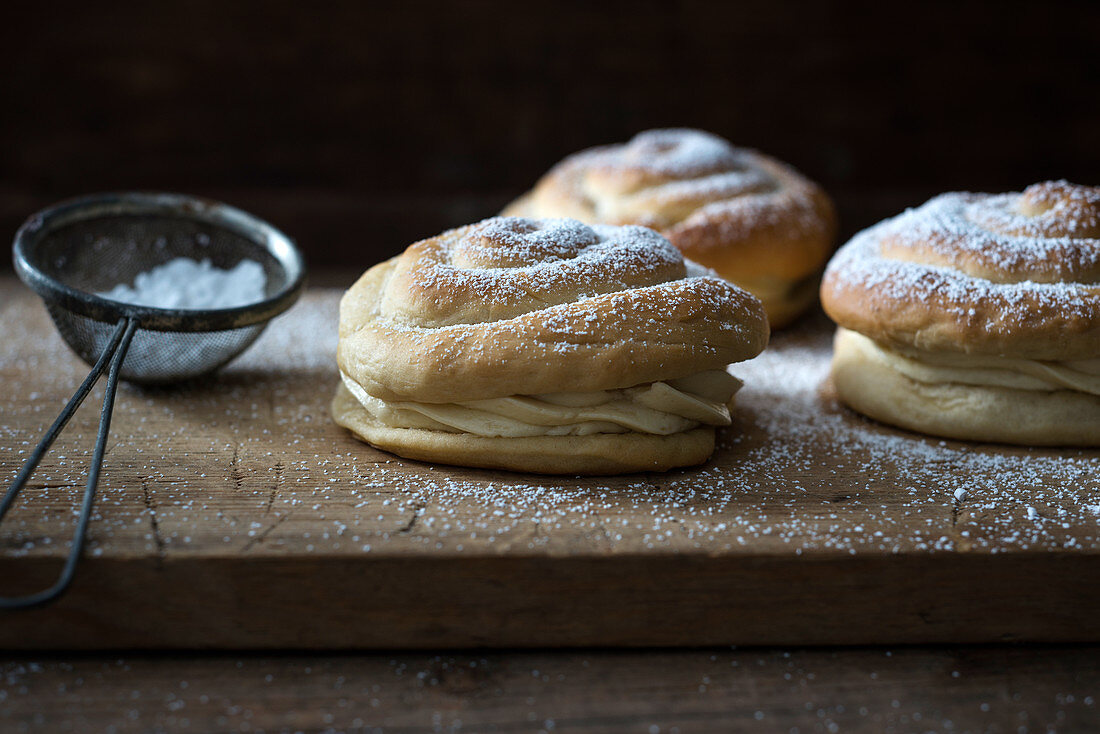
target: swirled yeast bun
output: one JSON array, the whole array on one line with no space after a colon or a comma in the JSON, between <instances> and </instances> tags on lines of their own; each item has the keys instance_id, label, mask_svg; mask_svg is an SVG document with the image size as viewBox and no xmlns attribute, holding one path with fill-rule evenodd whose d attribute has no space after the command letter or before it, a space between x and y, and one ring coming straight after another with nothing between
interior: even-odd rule
<instances>
[{"instance_id":1,"label":"swirled yeast bun","mask_svg":"<svg viewBox=\"0 0 1100 734\"><path fill-rule=\"evenodd\" d=\"M859 234L840 250L826 270L821 295L826 311L839 325L832 374L840 397L856 410L888 423L945 437L1035 445L1100 445L1100 188L1079 186L1063 181L1033 184L1022 193L994 194L949 193Z\"/></svg>"},{"instance_id":2,"label":"swirled yeast bun","mask_svg":"<svg viewBox=\"0 0 1100 734\"><path fill-rule=\"evenodd\" d=\"M590 223L645 225L659 231L687 256L761 298L773 328L788 324L816 299L819 272L833 248L837 220L831 202L821 189L789 166L755 151L735 147L716 135L689 129L662 129L642 132L626 143L593 148L567 157L548 172L530 192L508 206L503 214L540 217L571 217Z\"/></svg>"},{"instance_id":3,"label":"swirled yeast bun","mask_svg":"<svg viewBox=\"0 0 1100 734\"><path fill-rule=\"evenodd\" d=\"M601 474L664 469L704 462L713 450L716 427L730 424L729 404L740 383L725 371L727 364L756 356L766 345L769 327L758 300L718 277L690 275L681 254L657 233L642 227L589 226L570 219L493 218L413 244L403 254L369 269L341 300L338 360L343 382L331 406L335 420L372 445L412 459L532 472Z\"/></svg>"}]
</instances>

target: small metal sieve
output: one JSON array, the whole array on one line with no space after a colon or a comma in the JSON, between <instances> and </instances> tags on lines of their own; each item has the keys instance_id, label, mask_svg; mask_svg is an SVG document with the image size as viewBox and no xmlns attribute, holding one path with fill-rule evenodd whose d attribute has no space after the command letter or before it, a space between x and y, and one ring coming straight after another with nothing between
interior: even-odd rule
<instances>
[{"instance_id":1,"label":"small metal sieve","mask_svg":"<svg viewBox=\"0 0 1100 734\"><path fill-rule=\"evenodd\" d=\"M39 606L58 597L71 583L84 542L107 439L118 380L145 383L177 382L212 372L238 355L258 337L270 319L288 309L297 300L304 282L304 263L292 241L272 226L244 212L220 203L177 194L157 193L98 194L64 202L32 215L15 234L13 253L17 275L42 298L62 338L93 369L33 451L0 502L1 521L49 448L105 371L107 380L96 443L71 549L58 580L46 590L22 597L0 597L0 610ZM138 274L178 257L209 261L217 268L228 269L247 259L261 264L266 280L264 300L243 306L208 310L175 310L125 304L96 295L122 283L131 283Z\"/></svg>"}]
</instances>

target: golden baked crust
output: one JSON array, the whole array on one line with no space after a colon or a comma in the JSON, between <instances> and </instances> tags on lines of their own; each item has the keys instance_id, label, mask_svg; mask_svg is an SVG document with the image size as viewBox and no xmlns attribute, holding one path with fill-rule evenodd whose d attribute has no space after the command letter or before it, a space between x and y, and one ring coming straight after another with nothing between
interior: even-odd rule
<instances>
[{"instance_id":1,"label":"golden baked crust","mask_svg":"<svg viewBox=\"0 0 1100 734\"><path fill-rule=\"evenodd\" d=\"M833 378L841 399L857 410L882 421L939 436L1030 445L1100 445L1100 402L1095 386L1100 347L1100 189L1060 181L1035 184L1022 193L996 194L945 193L922 206L862 232L841 248L827 267L822 286L822 304L839 326L834 351Z\"/></svg>"},{"instance_id":2,"label":"golden baked crust","mask_svg":"<svg viewBox=\"0 0 1100 734\"><path fill-rule=\"evenodd\" d=\"M1043 446L1100 446L1100 397L1070 390L1029 390L955 383L928 383L913 379L892 368L865 339L853 338L853 332L839 329L835 343L832 376L839 397L852 408L879 421L911 430L956 439Z\"/></svg>"},{"instance_id":3,"label":"golden baked crust","mask_svg":"<svg viewBox=\"0 0 1100 734\"><path fill-rule=\"evenodd\" d=\"M494 218L416 243L399 256L369 269L341 300L338 362L341 370L373 396L383 400L448 403L524 394L615 389L717 369L756 356L768 342L768 326L760 301L718 277L687 278L682 256L656 233L641 227L591 227L572 220L539 221L517 218Z\"/></svg>"},{"instance_id":4,"label":"golden baked crust","mask_svg":"<svg viewBox=\"0 0 1100 734\"><path fill-rule=\"evenodd\" d=\"M1094 359L1100 354L1100 189L1056 181L1032 185L1022 193L996 194L946 193L915 209L861 232L838 251L826 270L821 292L823 306L833 320L878 342L930 351L948 351L1055 361Z\"/></svg>"},{"instance_id":5,"label":"golden baked crust","mask_svg":"<svg viewBox=\"0 0 1100 734\"><path fill-rule=\"evenodd\" d=\"M567 216L591 223L636 224L656 228L689 258L713 270L761 298L773 327L786 325L812 301L817 289L805 286L820 270L835 242L836 218L832 203L821 189L788 166L755 151L734 147L721 138L698 130L668 129L642 132L627 143L593 148L567 157L551 169L531 191L504 209L504 215L543 217Z\"/></svg>"},{"instance_id":6,"label":"golden baked crust","mask_svg":"<svg viewBox=\"0 0 1100 734\"><path fill-rule=\"evenodd\" d=\"M574 474L601 475L663 470L704 463L714 450L715 430L711 427L701 427L685 432L664 436L635 433L598 434L579 436L487 437L469 434L387 426L374 419L341 383L331 405L334 419L365 442L409 459L483 468L550 474Z\"/></svg>"},{"instance_id":7,"label":"golden baked crust","mask_svg":"<svg viewBox=\"0 0 1100 734\"><path fill-rule=\"evenodd\" d=\"M573 393L595 393L695 375L755 356L767 343L769 328L759 300L716 276L689 277L682 255L656 232L640 227L587 226L578 221L495 218L416 243L399 256L370 269L341 299L338 366L359 399L342 384L332 405L335 420L375 446L409 458L471 466L551 473L613 473L662 470L704 462L714 448L714 427L688 422L684 431L661 435L638 432L509 437L416 427L381 419L374 399L387 403L453 404L515 396Z\"/></svg>"}]
</instances>

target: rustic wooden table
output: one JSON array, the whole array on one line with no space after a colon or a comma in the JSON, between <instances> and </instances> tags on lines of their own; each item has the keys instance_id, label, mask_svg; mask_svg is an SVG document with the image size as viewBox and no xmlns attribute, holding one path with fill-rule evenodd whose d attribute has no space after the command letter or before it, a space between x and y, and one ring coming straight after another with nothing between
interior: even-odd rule
<instances>
[{"instance_id":1,"label":"rustic wooden table","mask_svg":"<svg viewBox=\"0 0 1100 734\"><path fill-rule=\"evenodd\" d=\"M122 387L86 558L71 593L49 608L4 616L0 645L14 652L0 685L0 723L47 730L147 730L188 724L196 730L323 730L363 724L413 731L448 728L680 731L755 727L762 731L907 730L1084 730L1095 724L1100 630L1100 455L1093 451L1025 450L942 442L887 429L838 407L826 383L830 330L820 317L778 336L765 356L732 370L746 380L738 417L710 464L683 472L598 479L558 478L467 470L404 461L356 442L329 421L326 405L337 380L333 363L338 289L313 289L243 357L211 379L172 388ZM0 437L0 477L6 482L86 369L54 333L43 307L12 279L0 280ZM65 550L95 428L96 392L68 429L0 531L0 576L6 592L33 589L51 579ZM516 647L720 645L769 645L772 649L623 652L518 652ZM270 650L510 647L513 651L454 655L274 653ZM804 649L773 646L817 644L990 643L1005 641L1062 642L1065 646ZM266 650L261 657L162 650ZM162 652L118 654L70 652L137 648Z\"/></svg>"},{"instance_id":2,"label":"rustic wooden table","mask_svg":"<svg viewBox=\"0 0 1100 734\"><path fill-rule=\"evenodd\" d=\"M1100 727L1100 648L1020 647L747 650L406 653L381 655L141 655L21 657L0 665L0 731L146 732L161 731L227 732L458 731L483 732L771 732L997 732L1093 732Z\"/></svg>"}]
</instances>

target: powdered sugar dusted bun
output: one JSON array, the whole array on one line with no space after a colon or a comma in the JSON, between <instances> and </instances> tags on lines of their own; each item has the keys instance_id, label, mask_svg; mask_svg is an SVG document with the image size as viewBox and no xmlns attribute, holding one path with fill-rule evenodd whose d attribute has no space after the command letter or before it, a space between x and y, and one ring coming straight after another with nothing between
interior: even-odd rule
<instances>
[{"instance_id":1,"label":"powdered sugar dusted bun","mask_svg":"<svg viewBox=\"0 0 1100 734\"><path fill-rule=\"evenodd\" d=\"M605 473L660 469L702 462L713 449L715 426L729 424L728 404L738 384L724 370L727 364L755 356L766 345L768 328L762 306L754 297L718 277L690 277L681 254L657 233L642 227L589 226L570 219L493 218L416 243L399 256L370 269L342 298L338 360L344 383L332 407L337 421L374 445L414 459L552 473Z\"/></svg>"},{"instance_id":2,"label":"powdered sugar dusted bun","mask_svg":"<svg viewBox=\"0 0 1100 734\"><path fill-rule=\"evenodd\" d=\"M883 342L929 350L1015 356L1038 360L1092 359L1100 356L1100 188L1079 186L1061 181L1035 184L1022 193L1000 194L949 193L861 233L843 247L827 268L821 298L828 314L839 324Z\"/></svg>"},{"instance_id":3,"label":"powdered sugar dusted bun","mask_svg":"<svg viewBox=\"0 0 1100 734\"><path fill-rule=\"evenodd\" d=\"M1100 250L1100 189L1059 181L1036 184L1019 193L997 195L951 192L861 233L841 248L826 270L821 299L828 314L841 326L836 345L833 375L842 398L861 411L885 421L939 435L1029 444L1100 445Z\"/></svg>"},{"instance_id":4,"label":"powdered sugar dusted bun","mask_svg":"<svg viewBox=\"0 0 1100 734\"><path fill-rule=\"evenodd\" d=\"M734 147L720 137L695 129L667 129L642 132L627 143L594 148L569 156L548 172L532 191L506 208L503 214L541 217L566 216L589 222L644 225L658 230L687 256L756 294L763 302L773 326L781 326L792 320L815 299L817 276L833 245L836 227L833 206L822 190L790 167L755 151Z\"/></svg>"}]
</instances>

